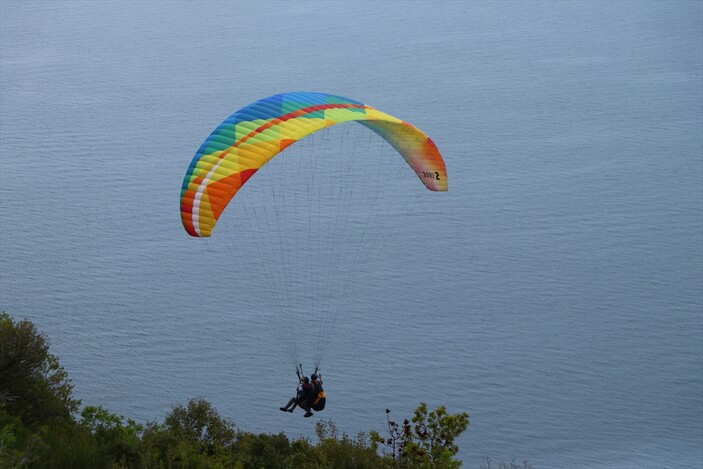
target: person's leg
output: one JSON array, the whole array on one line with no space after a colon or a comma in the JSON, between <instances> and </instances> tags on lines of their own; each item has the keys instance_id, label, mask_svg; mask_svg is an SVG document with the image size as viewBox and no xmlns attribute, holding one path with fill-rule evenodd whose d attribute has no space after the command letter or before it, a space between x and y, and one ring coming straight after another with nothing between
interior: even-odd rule
<instances>
[{"instance_id":1,"label":"person's leg","mask_svg":"<svg viewBox=\"0 0 703 469\"><path fill-rule=\"evenodd\" d=\"M292 409L290 410L289 409L290 406L294 404L293 408L295 408L295 402L295 398L291 398L287 404L283 407L280 407L280 411L291 411L292 413Z\"/></svg>"}]
</instances>

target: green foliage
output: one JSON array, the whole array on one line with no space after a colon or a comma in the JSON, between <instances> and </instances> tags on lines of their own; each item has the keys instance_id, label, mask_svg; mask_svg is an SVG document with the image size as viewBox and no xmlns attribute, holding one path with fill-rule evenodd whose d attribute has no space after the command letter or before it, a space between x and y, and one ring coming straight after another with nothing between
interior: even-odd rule
<instances>
[{"instance_id":1,"label":"green foliage","mask_svg":"<svg viewBox=\"0 0 703 469\"><path fill-rule=\"evenodd\" d=\"M292 461L297 461L303 467L322 467L315 464L318 458L310 457L311 449L308 444L292 445L287 437L283 433L275 434L255 434L240 432L237 436L237 440L233 448L235 459L240 469L256 469L264 467L270 469L286 469L292 467Z\"/></svg>"},{"instance_id":2,"label":"green foliage","mask_svg":"<svg viewBox=\"0 0 703 469\"><path fill-rule=\"evenodd\" d=\"M383 467L385 462L378 454L378 444L370 439L365 433L359 433L354 439L343 433L340 438L335 424L331 421L319 421L316 425L316 433L319 439L318 447L324 456L327 464L332 468L361 469L367 468L371 469L376 468Z\"/></svg>"},{"instance_id":3,"label":"green foliage","mask_svg":"<svg viewBox=\"0 0 703 469\"><path fill-rule=\"evenodd\" d=\"M133 466L139 459L140 437L143 427L130 418L125 421L124 417L111 413L99 406L87 406L81 412L81 424L91 433L99 455L104 459L116 462L123 466Z\"/></svg>"},{"instance_id":4,"label":"green foliage","mask_svg":"<svg viewBox=\"0 0 703 469\"><path fill-rule=\"evenodd\" d=\"M164 424L148 423L143 432L140 460L145 467L180 467L207 468L233 467L234 463L232 450L236 434L234 425L231 421L221 418L211 404L201 398L195 398L190 400L186 407L177 405L166 418Z\"/></svg>"},{"instance_id":5,"label":"green foliage","mask_svg":"<svg viewBox=\"0 0 703 469\"><path fill-rule=\"evenodd\" d=\"M80 402L71 397L73 387L66 372L60 365L57 357L49 353L49 344L45 336L39 333L33 323L27 320L16 322L3 311L0 315L0 407L11 415L20 417L25 425L35 428L54 419L69 419L77 410Z\"/></svg>"},{"instance_id":6,"label":"green foliage","mask_svg":"<svg viewBox=\"0 0 703 469\"><path fill-rule=\"evenodd\" d=\"M406 467L428 469L455 469L461 467L462 463L454 457L459 449L455 442L457 437L465 431L469 424L469 413L448 414L445 407L441 406L428 414L427 404L423 402L415 411L411 421L406 419L402 426L390 419L390 410L386 409L389 438L383 438L376 432L371 432L372 440L378 444L383 444L390 452L389 456L393 461L393 467Z\"/></svg>"},{"instance_id":7,"label":"green foliage","mask_svg":"<svg viewBox=\"0 0 703 469\"><path fill-rule=\"evenodd\" d=\"M201 398L194 398L189 401L186 407L179 405L175 407L165 420L166 427L178 437L200 447L204 451L210 452L232 443L235 435L234 424L227 419L221 418L211 404Z\"/></svg>"},{"instance_id":8,"label":"green foliage","mask_svg":"<svg viewBox=\"0 0 703 469\"><path fill-rule=\"evenodd\" d=\"M21 468L26 467L37 459L37 450L41 442L40 438L25 426L20 418L15 416L10 416L7 412L0 410L0 467L6 467Z\"/></svg>"},{"instance_id":9,"label":"green foliage","mask_svg":"<svg viewBox=\"0 0 703 469\"><path fill-rule=\"evenodd\" d=\"M57 421L41 427L37 433L41 440L41 444L37 450L37 459L29 467L36 468L65 468L86 469L109 466L109 460L102 455L100 450L88 429L71 421Z\"/></svg>"},{"instance_id":10,"label":"green foliage","mask_svg":"<svg viewBox=\"0 0 703 469\"><path fill-rule=\"evenodd\" d=\"M406 449L416 460L431 463L427 467L440 468L456 468L461 466L461 462L454 460L453 456L460 450L455 443L456 438L467 429L470 422L468 413L461 413L452 415L448 414L445 407L441 406L428 414L427 409L427 404L423 402L416 410L412 419L415 438Z\"/></svg>"}]
</instances>

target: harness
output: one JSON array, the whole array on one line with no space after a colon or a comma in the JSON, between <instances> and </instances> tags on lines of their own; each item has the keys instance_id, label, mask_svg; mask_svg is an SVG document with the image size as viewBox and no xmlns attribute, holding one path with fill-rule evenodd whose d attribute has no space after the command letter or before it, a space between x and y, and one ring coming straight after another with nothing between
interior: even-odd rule
<instances>
[{"instance_id":1,"label":"harness","mask_svg":"<svg viewBox=\"0 0 703 469\"><path fill-rule=\"evenodd\" d=\"M325 409L326 399L326 395L324 390L321 384L317 383L315 387L316 397L312 403L311 406L313 410L318 411Z\"/></svg>"}]
</instances>

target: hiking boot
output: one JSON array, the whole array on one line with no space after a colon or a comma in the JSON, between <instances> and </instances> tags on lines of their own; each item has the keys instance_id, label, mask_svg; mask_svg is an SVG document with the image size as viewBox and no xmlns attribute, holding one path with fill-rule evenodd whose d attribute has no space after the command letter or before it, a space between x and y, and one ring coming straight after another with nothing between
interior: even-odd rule
<instances>
[{"instance_id":1,"label":"hiking boot","mask_svg":"<svg viewBox=\"0 0 703 469\"><path fill-rule=\"evenodd\" d=\"M308 418L309 417L313 415L314 414L310 411L307 411L305 415L304 413L304 417Z\"/></svg>"},{"instance_id":2,"label":"hiking boot","mask_svg":"<svg viewBox=\"0 0 703 469\"><path fill-rule=\"evenodd\" d=\"M288 409L284 407L283 407L278 408L282 411L287 412L285 411L289 411Z\"/></svg>"}]
</instances>

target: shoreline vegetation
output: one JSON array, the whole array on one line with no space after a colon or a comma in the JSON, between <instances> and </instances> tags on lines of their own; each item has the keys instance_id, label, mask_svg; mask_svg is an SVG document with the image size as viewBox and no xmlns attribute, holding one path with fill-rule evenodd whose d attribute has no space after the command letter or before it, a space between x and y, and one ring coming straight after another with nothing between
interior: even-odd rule
<instances>
[{"instance_id":1,"label":"shoreline vegetation","mask_svg":"<svg viewBox=\"0 0 703 469\"><path fill-rule=\"evenodd\" d=\"M16 321L5 311L0 316L0 467L29 468L200 468L272 469L381 468L459 468L463 463L455 457L460 450L454 441L469 427L469 413L449 414L443 405L432 411L422 402L411 418L396 422L387 408L387 427L382 434L374 430L353 437L339 431L333 421L319 421L316 425L317 443L305 438L291 439L284 434L251 433L238 429L232 420L222 417L210 403L199 397L192 398L186 405L176 404L162 422L139 423L111 412L101 406L85 405L73 395L73 384L56 356L49 352L49 340L28 320ZM520 465L499 463L498 469L532 468L527 462ZM491 460L486 457L480 469L492 469Z\"/></svg>"}]
</instances>

